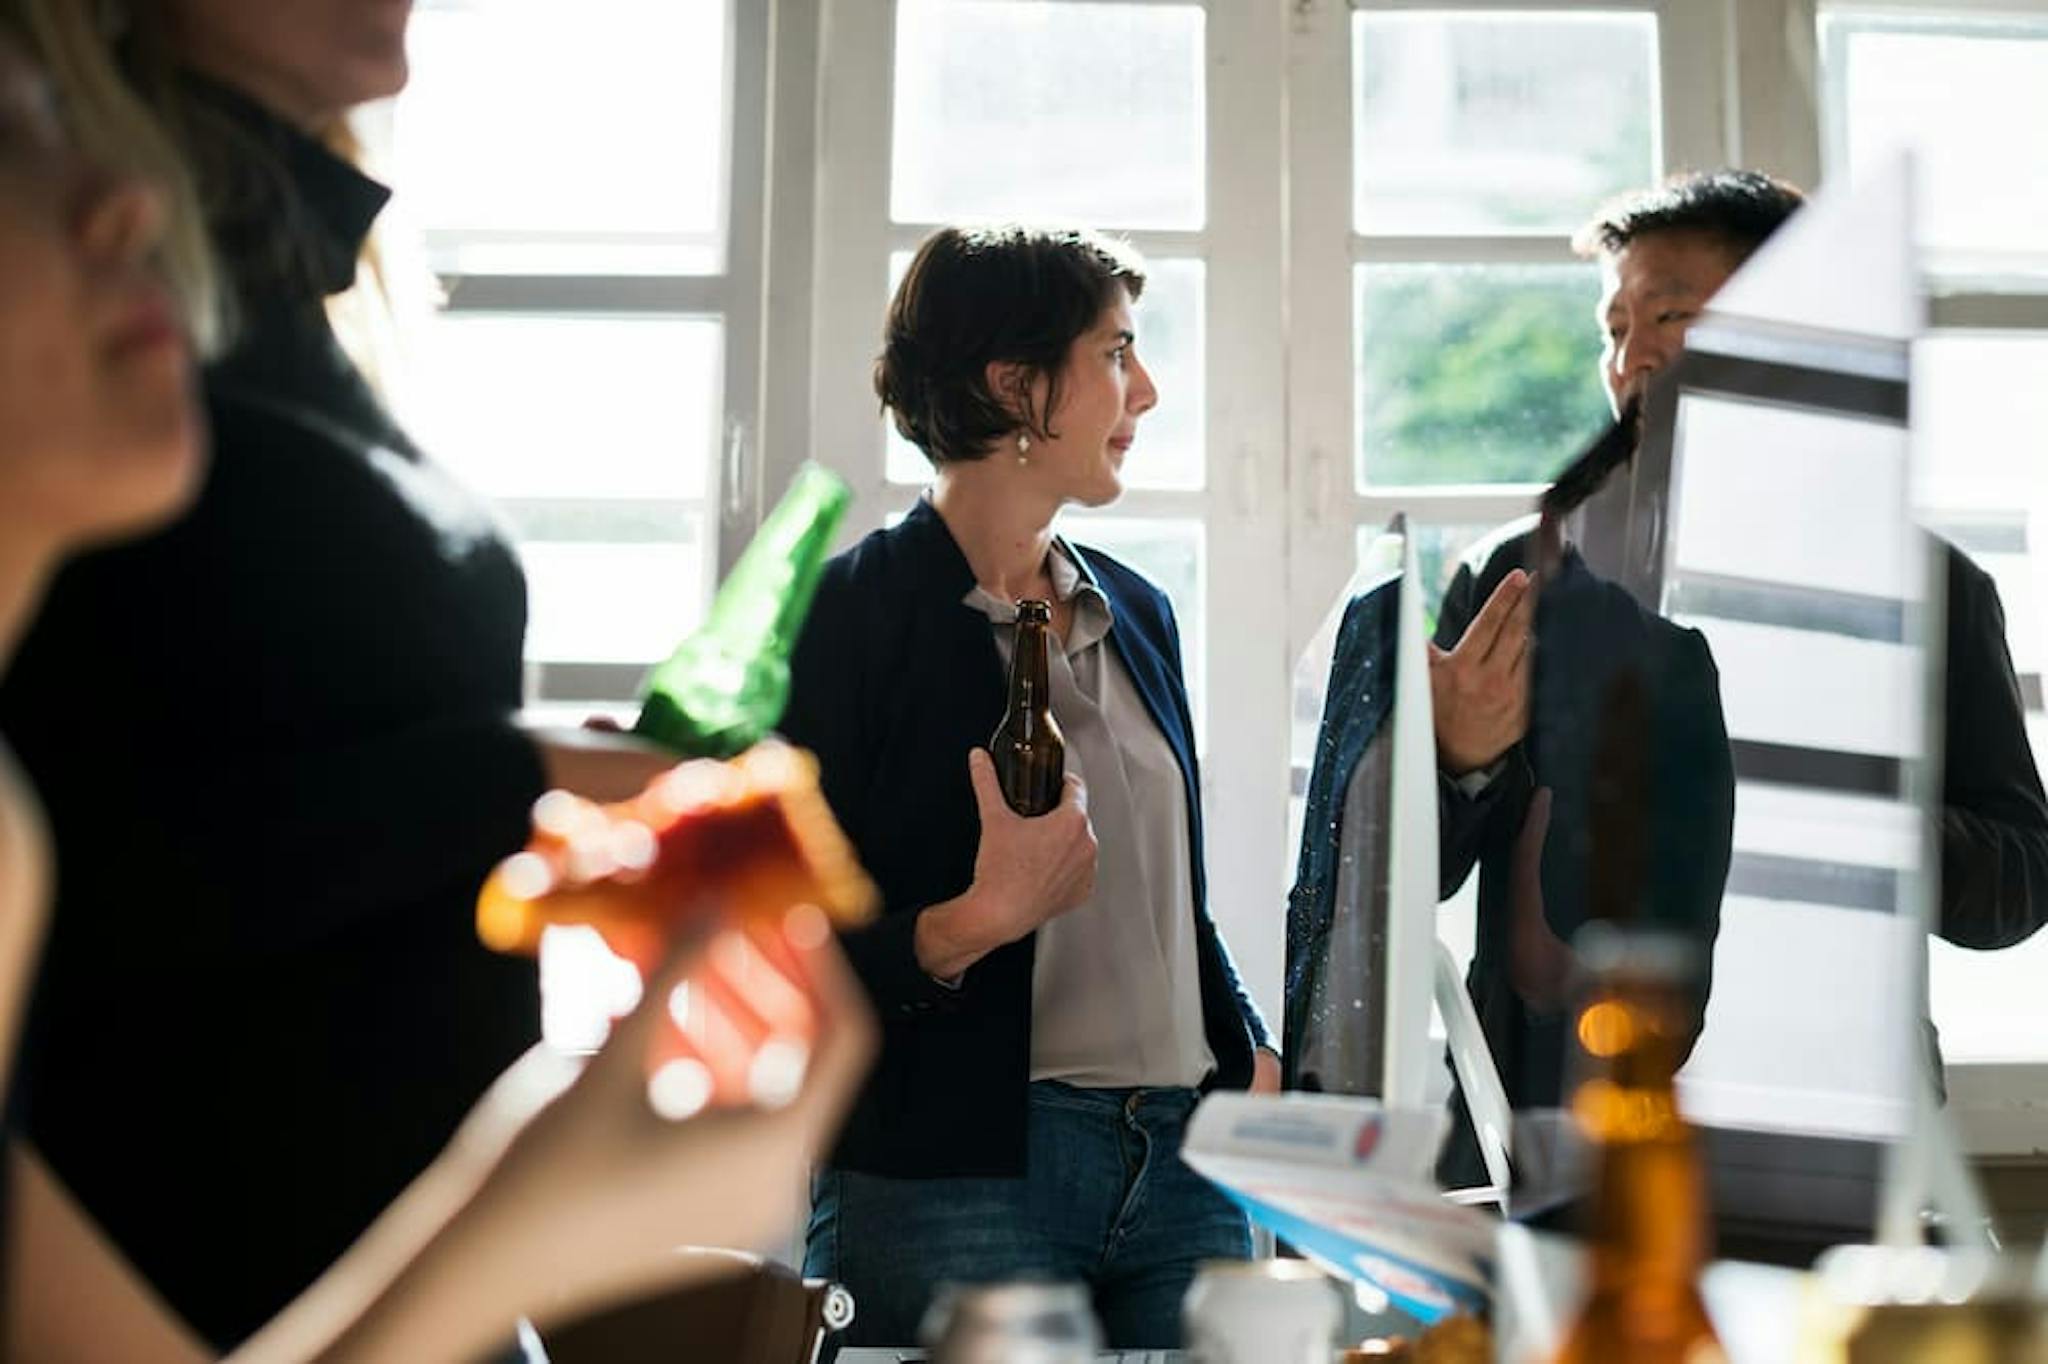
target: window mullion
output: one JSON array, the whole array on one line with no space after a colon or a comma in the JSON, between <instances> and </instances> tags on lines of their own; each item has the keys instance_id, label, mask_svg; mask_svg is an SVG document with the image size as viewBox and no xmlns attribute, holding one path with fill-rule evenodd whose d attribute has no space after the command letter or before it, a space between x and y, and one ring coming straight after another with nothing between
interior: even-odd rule
<instances>
[{"instance_id":1,"label":"window mullion","mask_svg":"<svg viewBox=\"0 0 2048 1364\"><path fill-rule=\"evenodd\" d=\"M715 581L722 579L749 541L761 515L761 500L781 490L765 486L759 459L763 327L761 282L767 170L769 6L729 0L727 143L727 275L722 431L711 483L717 529L706 548Z\"/></svg>"},{"instance_id":2,"label":"window mullion","mask_svg":"<svg viewBox=\"0 0 2048 1364\"><path fill-rule=\"evenodd\" d=\"M835 0L825 15L819 126L818 228L813 351L817 359L812 412L817 459L847 479L857 497L842 534L850 537L880 527L901 496L884 479L883 434L869 377L887 301L887 264L890 245L889 197L895 5L889 0Z\"/></svg>"},{"instance_id":3,"label":"window mullion","mask_svg":"<svg viewBox=\"0 0 2048 1364\"><path fill-rule=\"evenodd\" d=\"M591 314L639 314L723 316L731 310L737 292L728 276L462 275L439 275L448 313L485 312Z\"/></svg>"},{"instance_id":4,"label":"window mullion","mask_svg":"<svg viewBox=\"0 0 2048 1364\"><path fill-rule=\"evenodd\" d=\"M1354 542L1348 507L1354 464L1354 362L1351 262L1353 126L1350 15L1340 6L1321 6L1294 18L1287 61L1289 238L1287 410L1290 544L1287 592L1287 657L1290 665L1317 628L1331 600L1350 577Z\"/></svg>"},{"instance_id":5,"label":"window mullion","mask_svg":"<svg viewBox=\"0 0 2048 1364\"><path fill-rule=\"evenodd\" d=\"M1506 235L1414 236L1362 235L1352 237L1351 257L1355 262L1381 264L1570 264L1578 262L1569 236L1557 234Z\"/></svg>"},{"instance_id":6,"label":"window mullion","mask_svg":"<svg viewBox=\"0 0 2048 1364\"><path fill-rule=\"evenodd\" d=\"M1206 233L1199 231L1180 231L1164 229L1123 229L1112 223L1090 223L1091 226L1128 241L1147 257L1205 259L1208 250ZM947 224L935 223L905 223L892 221L888 227L889 247L892 252L911 252L932 233Z\"/></svg>"},{"instance_id":7,"label":"window mullion","mask_svg":"<svg viewBox=\"0 0 2048 1364\"><path fill-rule=\"evenodd\" d=\"M1774 173L1810 190L1818 184L1822 174L1818 38L1816 0L1732 0L1732 77L1724 87L1733 92L1729 138L1722 160ZM1675 49L1666 64L1683 63L1685 55Z\"/></svg>"},{"instance_id":8,"label":"window mullion","mask_svg":"<svg viewBox=\"0 0 2048 1364\"><path fill-rule=\"evenodd\" d=\"M1745 12L1762 8L1783 10L1809 0L1663 0L1658 5L1660 158L1665 173L1714 168L1727 164L1738 155L1729 108L1733 86L1729 78L1731 29L1737 28ZM1771 75L1790 81L1790 72L1772 71ZM1742 97L1761 98L1760 90ZM1783 46L1782 33L1771 40ZM1750 29L1758 28L1751 15Z\"/></svg>"},{"instance_id":9,"label":"window mullion","mask_svg":"<svg viewBox=\"0 0 2048 1364\"><path fill-rule=\"evenodd\" d=\"M761 321L759 404L755 445L762 505L786 487L799 465L813 457L813 367L819 357L812 346L820 298L813 289L817 245L820 67L823 20L821 0L775 0L770 33L767 126L762 145L767 149L764 172L763 273L757 282Z\"/></svg>"},{"instance_id":10,"label":"window mullion","mask_svg":"<svg viewBox=\"0 0 2048 1364\"><path fill-rule=\"evenodd\" d=\"M1497 488L1420 488L1368 490L1355 496L1351 503L1352 519L1356 525L1382 526L1397 512L1404 512L1418 525L1459 524L1500 525L1533 512L1541 487L1522 485L1504 485Z\"/></svg>"},{"instance_id":11,"label":"window mullion","mask_svg":"<svg viewBox=\"0 0 2048 1364\"><path fill-rule=\"evenodd\" d=\"M1272 605L1288 593L1287 348L1278 343L1288 326L1284 232L1288 122L1284 73L1290 56L1288 7L1225 2L1209 5L1206 25L1208 312L1205 388L1207 405L1208 668L1210 770L1229 778L1209 783L1210 900L1254 996L1270 1011L1279 1005L1283 944L1271 926L1286 872L1287 641Z\"/></svg>"}]
</instances>

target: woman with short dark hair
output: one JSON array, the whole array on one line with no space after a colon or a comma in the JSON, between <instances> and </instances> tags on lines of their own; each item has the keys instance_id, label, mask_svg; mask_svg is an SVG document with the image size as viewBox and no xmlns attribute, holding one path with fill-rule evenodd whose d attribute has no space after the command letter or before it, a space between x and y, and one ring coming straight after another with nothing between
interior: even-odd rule
<instances>
[{"instance_id":1,"label":"woman with short dark hair","mask_svg":"<svg viewBox=\"0 0 2048 1364\"><path fill-rule=\"evenodd\" d=\"M1277 1088L1277 1057L1206 910L1194 741L1172 608L1159 588L1109 556L1068 543L1052 527L1063 506L1104 506L1121 493L1121 467L1158 392L1137 353L1132 307L1144 287L1143 263L1126 247L1090 233L1003 227L941 230L922 246L894 296L874 385L897 428L934 463L934 485L898 526L873 534L830 564L797 652L786 733L821 756L827 795L884 894L885 916L846 945L885 1025L882 1061L814 1195L806 1268L847 1283L860 1306L853 1342L907 1343L937 1283L1045 1276L1089 1282L1111 1346L1159 1349L1177 1343L1179 1299L1200 1260L1249 1255L1246 1219L1177 1157L1197 1091L1214 1085ZM985 747L1003 712L1017 600L1044 599L1052 606L1051 706L1066 738L1068 789L1054 812L1022 819L1005 804Z\"/></svg>"}]
</instances>

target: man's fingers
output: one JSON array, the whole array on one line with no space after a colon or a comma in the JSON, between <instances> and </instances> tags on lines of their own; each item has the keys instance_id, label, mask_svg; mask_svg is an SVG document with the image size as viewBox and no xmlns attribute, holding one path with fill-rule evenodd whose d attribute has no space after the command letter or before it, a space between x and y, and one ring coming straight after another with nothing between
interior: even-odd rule
<instances>
[{"instance_id":1,"label":"man's fingers","mask_svg":"<svg viewBox=\"0 0 2048 1364\"><path fill-rule=\"evenodd\" d=\"M1494 651L1516 608L1526 594L1528 575L1520 568L1509 572L1496 587L1479 613L1467 628L1455 651L1462 654L1469 650L1481 662Z\"/></svg>"},{"instance_id":2,"label":"man's fingers","mask_svg":"<svg viewBox=\"0 0 2048 1364\"><path fill-rule=\"evenodd\" d=\"M1515 632L1511 643L1505 641L1496 652L1496 658L1503 660L1518 684L1524 682L1533 651L1533 633L1526 629Z\"/></svg>"},{"instance_id":3,"label":"man's fingers","mask_svg":"<svg viewBox=\"0 0 2048 1364\"><path fill-rule=\"evenodd\" d=\"M1490 672L1507 673L1513 685L1519 688L1526 687L1526 666L1532 649L1534 609L1537 596L1533 580L1529 580L1504 619L1491 651L1483 660L1483 666Z\"/></svg>"},{"instance_id":4,"label":"man's fingers","mask_svg":"<svg viewBox=\"0 0 2048 1364\"><path fill-rule=\"evenodd\" d=\"M1510 627L1526 632L1531 628L1539 595L1537 580L1525 574L1521 592L1513 604Z\"/></svg>"}]
</instances>

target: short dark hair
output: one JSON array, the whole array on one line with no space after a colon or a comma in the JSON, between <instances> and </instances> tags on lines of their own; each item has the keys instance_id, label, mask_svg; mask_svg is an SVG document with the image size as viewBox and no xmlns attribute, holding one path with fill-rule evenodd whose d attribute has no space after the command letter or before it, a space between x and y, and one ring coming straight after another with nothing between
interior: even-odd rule
<instances>
[{"instance_id":1,"label":"short dark hair","mask_svg":"<svg viewBox=\"0 0 2048 1364\"><path fill-rule=\"evenodd\" d=\"M1050 413L1058 406L1059 380L1073 342L1095 326L1120 286L1134 302L1143 291L1144 263L1130 246L1088 231L1006 225L942 229L922 243L895 293L887 315L884 350L874 366L874 390L900 433L936 464L985 458L998 438L1020 427L1048 437ZM987 367L995 361L1019 364L1026 381L1017 393L997 394L988 385ZM1049 382L1043 411L1037 410L1028 387L1040 375Z\"/></svg>"},{"instance_id":2,"label":"short dark hair","mask_svg":"<svg viewBox=\"0 0 2048 1364\"><path fill-rule=\"evenodd\" d=\"M1624 195L1607 203L1574 238L1574 249L1584 257L1617 253L1641 236L1676 232L1696 232L1721 240L1739 260L1747 258L1804 203L1804 194L1792 184L1756 170L1727 169L1675 175L1656 188Z\"/></svg>"}]
</instances>

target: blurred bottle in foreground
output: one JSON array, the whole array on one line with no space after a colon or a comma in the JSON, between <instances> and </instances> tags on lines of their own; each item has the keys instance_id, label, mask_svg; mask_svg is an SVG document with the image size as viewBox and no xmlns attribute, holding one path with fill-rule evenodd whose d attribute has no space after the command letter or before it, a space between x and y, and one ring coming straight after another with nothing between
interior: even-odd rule
<instances>
[{"instance_id":1,"label":"blurred bottle in foreground","mask_svg":"<svg viewBox=\"0 0 2048 1364\"><path fill-rule=\"evenodd\" d=\"M1591 987L1576 1019L1576 1037L1590 1064L1570 1103L1573 1117L1593 1150L1597 1176L1588 1229L1589 1295L1569 1330L1557 1364L1725 1364L1726 1356L1708 1316L1698 1283L1709 1254L1708 1201L1703 1167L1695 1135L1678 1110L1674 1078L1691 1034L1690 990L1699 966L1696 946L1678 935L1595 926L1580 934L1577 947Z\"/></svg>"},{"instance_id":2,"label":"blurred bottle in foreground","mask_svg":"<svg viewBox=\"0 0 2048 1364\"><path fill-rule=\"evenodd\" d=\"M1971 1246L1948 1247L1851 1245L1832 1248L1818 1261L1803 1300L1798 1364L2048 1364L2048 1283L2034 1283L2032 1257Z\"/></svg>"},{"instance_id":3,"label":"blurred bottle in foreground","mask_svg":"<svg viewBox=\"0 0 2048 1364\"><path fill-rule=\"evenodd\" d=\"M766 735L780 719L789 697L789 656L806 616L851 493L842 479L813 463L802 467L718 591L706 622L651 673L635 732L688 757L726 758L741 752Z\"/></svg>"}]
</instances>

